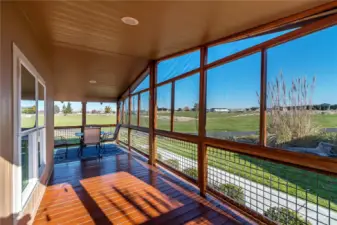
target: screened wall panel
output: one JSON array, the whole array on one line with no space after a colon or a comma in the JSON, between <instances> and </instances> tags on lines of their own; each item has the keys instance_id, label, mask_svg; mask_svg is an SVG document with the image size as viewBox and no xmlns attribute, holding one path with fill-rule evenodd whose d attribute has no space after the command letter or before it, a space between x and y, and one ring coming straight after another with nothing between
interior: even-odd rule
<instances>
[{"instance_id":1,"label":"screened wall panel","mask_svg":"<svg viewBox=\"0 0 337 225\"><path fill-rule=\"evenodd\" d=\"M55 127L60 126L81 126L82 124L82 102L68 102L54 101L54 125Z\"/></svg>"},{"instance_id":2,"label":"screened wall panel","mask_svg":"<svg viewBox=\"0 0 337 225\"><path fill-rule=\"evenodd\" d=\"M145 92L140 94L140 110L139 114L140 118L139 117L140 122L140 126L143 127L149 127L149 91Z\"/></svg>"},{"instance_id":3,"label":"screened wall panel","mask_svg":"<svg viewBox=\"0 0 337 225\"><path fill-rule=\"evenodd\" d=\"M150 86L150 75L147 75L144 79L132 92L133 93L135 93L149 88Z\"/></svg>"},{"instance_id":4,"label":"screened wall panel","mask_svg":"<svg viewBox=\"0 0 337 225\"><path fill-rule=\"evenodd\" d=\"M138 124L138 95L135 95L131 97L132 101L131 106L131 125L133 125L137 126Z\"/></svg>"},{"instance_id":5,"label":"screened wall panel","mask_svg":"<svg viewBox=\"0 0 337 225\"><path fill-rule=\"evenodd\" d=\"M129 122L129 98L126 98L124 101L124 105L123 120L123 124L128 124Z\"/></svg>"},{"instance_id":6,"label":"screened wall panel","mask_svg":"<svg viewBox=\"0 0 337 225\"><path fill-rule=\"evenodd\" d=\"M259 111L260 107L260 98L261 56L260 52L237 60L220 66L207 71L207 116L206 126L207 136L222 139L253 144L257 144L259 140L259 127L260 115Z\"/></svg>"},{"instance_id":7,"label":"screened wall panel","mask_svg":"<svg viewBox=\"0 0 337 225\"><path fill-rule=\"evenodd\" d=\"M183 133L196 134L198 133L199 95L199 87L200 89L199 83L200 78L199 74L196 74L180 80L175 81L175 99L174 104L175 102L174 113L174 131Z\"/></svg>"},{"instance_id":8,"label":"screened wall panel","mask_svg":"<svg viewBox=\"0 0 337 225\"><path fill-rule=\"evenodd\" d=\"M291 29L289 30L288 30L272 33L267 34L249 38L244 39L232 42L216 45L209 48L208 47L208 52L207 63L211 63L215 61L228 56L236 53L246 49L262 43L269 40L282 35L291 31L295 30L296 29Z\"/></svg>"},{"instance_id":9,"label":"screened wall panel","mask_svg":"<svg viewBox=\"0 0 337 225\"><path fill-rule=\"evenodd\" d=\"M116 105L115 103L111 103L91 102L87 102L86 107L87 112L86 113L86 124L91 125L101 125L116 124Z\"/></svg>"},{"instance_id":10,"label":"screened wall panel","mask_svg":"<svg viewBox=\"0 0 337 225\"><path fill-rule=\"evenodd\" d=\"M157 87L157 129L164 130L170 130L171 116L171 94L172 92L171 87L171 83L167 84L159 87Z\"/></svg>"},{"instance_id":11,"label":"screened wall panel","mask_svg":"<svg viewBox=\"0 0 337 225\"><path fill-rule=\"evenodd\" d=\"M267 145L271 147L276 147L297 152L313 154L326 157L337 157L337 91L336 87L337 81L337 44L335 40L337 36L337 26L329 28L280 45L269 49L267 53L267 106L268 110L267 117L268 122L267 127L268 134Z\"/></svg>"},{"instance_id":12,"label":"screened wall panel","mask_svg":"<svg viewBox=\"0 0 337 225\"><path fill-rule=\"evenodd\" d=\"M157 83L160 83L164 81L175 77L182 74L198 68L200 67L200 50L196 50L198 51L191 52L184 55L172 58L159 62L157 72Z\"/></svg>"}]
</instances>

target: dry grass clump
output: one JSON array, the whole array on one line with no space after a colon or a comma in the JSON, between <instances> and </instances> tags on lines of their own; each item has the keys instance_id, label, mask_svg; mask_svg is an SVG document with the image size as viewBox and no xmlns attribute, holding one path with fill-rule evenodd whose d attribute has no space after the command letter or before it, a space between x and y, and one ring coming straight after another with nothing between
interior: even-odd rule
<instances>
[{"instance_id":1,"label":"dry grass clump","mask_svg":"<svg viewBox=\"0 0 337 225\"><path fill-rule=\"evenodd\" d=\"M318 129L313 123L312 119L313 111L313 107L312 100L315 86L316 78L314 77L310 85L306 78L306 77L297 78L293 80L290 87L285 82L281 72L277 78L276 76L275 82L268 83L267 93L267 97L269 117L267 129L270 134L268 141L270 145L277 146L285 144L297 139L301 139L307 136L317 133Z\"/></svg>"}]
</instances>

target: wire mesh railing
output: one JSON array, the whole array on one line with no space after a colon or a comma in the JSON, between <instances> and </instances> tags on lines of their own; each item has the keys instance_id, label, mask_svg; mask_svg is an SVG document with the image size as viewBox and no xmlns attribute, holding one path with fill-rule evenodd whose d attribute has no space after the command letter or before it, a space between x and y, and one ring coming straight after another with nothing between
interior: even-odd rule
<instances>
[{"instance_id":1,"label":"wire mesh railing","mask_svg":"<svg viewBox=\"0 0 337 225\"><path fill-rule=\"evenodd\" d=\"M208 163L207 174L208 188L216 191L232 199L237 203L271 219L282 224L315 224L330 225L337 224L337 178L285 165L264 160L218 148L208 147L207 152Z\"/></svg>"},{"instance_id":2,"label":"wire mesh railing","mask_svg":"<svg viewBox=\"0 0 337 225\"><path fill-rule=\"evenodd\" d=\"M157 135L157 160L170 167L192 178L193 179L197 180L198 174L197 144L192 143L163 136Z\"/></svg>"},{"instance_id":3,"label":"wire mesh railing","mask_svg":"<svg viewBox=\"0 0 337 225\"><path fill-rule=\"evenodd\" d=\"M133 148L147 155L149 155L149 135L148 133L136 130L131 130L131 141L130 143L132 148Z\"/></svg>"},{"instance_id":4,"label":"wire mesh railing","mask_svg":"<svg viewBox=\"0 0 337 225\"><path fill-rule=\"evenodd\" d=\"M119 139L122 143L123 141L123 144L128 144L128 128L121 127L119 131Z\"/></svg>"},{"instance_id":5,"label":"wire mesh railing","mask_svg":"<svg viewBox=\"0 0 337 225\"><path fill-rule=\"evenodd\" d=\"M62 147L66 145L78 145L80 144L82 127L80 126L76 126L78 127L55 127L54 130L54 146L57 147ZM112 138L114 134L115 130L115 126L111 125L112 126L103 126L95 125L95 127L99 127L101 128L101 132L104 132L104 138Z\"/></svg>"},{"instance_id":6,"label":"wire mesh railing","mask_svg":"<svg viewBox=\"0 0 337 225\"><path fill-rule=\"evenodd\" d=\"M80 143L80 136L76 136L76 133L80 133L81 132L81 128L80 126L78 127L71 127L67 128L65 127L59 128L55 127L54 130L54 138L55 142L54 143L55 147L59 147L57 146L61 144L75 145L79 145ZM63 141L60 141L61 140Z\"/></svg>"}]
</instances>

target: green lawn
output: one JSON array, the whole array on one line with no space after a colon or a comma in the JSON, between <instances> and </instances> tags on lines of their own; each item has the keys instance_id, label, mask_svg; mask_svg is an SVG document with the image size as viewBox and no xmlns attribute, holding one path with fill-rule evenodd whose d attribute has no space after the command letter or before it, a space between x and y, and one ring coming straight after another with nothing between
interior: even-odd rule
<instances>
[{"instance_id":1,"label":"green lawn","mask_svg":"<svg viewBox=\"0 0 337 225\"><path fill-rule=\"evenodd\" d=\"M65 116L61 114L59 114L54 116L54 125L57 126L81 126L82 122L82 115L80 114L69 114ZM97 114L91 115L93 114L87 114L87 123L88 125L93 124L115 124L116 122L116 114L109 115L105 115L103 114L101 115ZM33 127L35 123L35 118L33 117L29 117L23 116L21 120L22 120L23 127L26 128ZM41 117L39 114L39 122Z\"/></svg>"},{"instance_id":2,"label":"green lawn","mask_svg":"<svg viewBox=\"0 0 337 225\"><path fill-rule=\"evenodd\" d=\"M244 115L243 113L217 113L209 112L207 115L207 120L206 127L207 131L259 131L259 114ZM198 126L197 113L190 111L188 112L175 112L174 130L178 132L191 133L196 133ZM54 116L54 122L55 126L81 126L82 114L70 114L66 116L59 114ZM315 124L322 128L326 128L337 127L337 114L325 115L313 115L313 120ZM95 115L87 114L87 124L111 124L116 123L116 114L108 115ZM159 129L169 130L170 126L170 113L163 113L159 112L158 115L157 125ZM22 121L23 127L32 127L35 123L35 117L29 117L23 116ZM142 126L148 127L149 119L147 115L141 115L140 122ZM134 115L131 120L135 126L137 122L137 119ZM39 115L39 120L41 124L42 115ZM183 120L179 119L182 117L186 118Z\"/></svg>"}]
</instances>

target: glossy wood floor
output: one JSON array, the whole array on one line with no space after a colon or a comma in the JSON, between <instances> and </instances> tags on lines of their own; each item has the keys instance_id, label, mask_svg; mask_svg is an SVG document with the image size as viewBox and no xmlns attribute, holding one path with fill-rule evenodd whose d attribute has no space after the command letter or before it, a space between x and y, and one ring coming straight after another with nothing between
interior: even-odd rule
<instances>
[{"instance_id":1,"label":"glossy wood floor","mask_svg":"<svg viewBox=\"0 0 337 225\"><path fill-rule=\"evenodd\" d=\"M198 195L197 189L163 170L151 167L142 159L127 153L104 158L99 161L74 162L55 165L55 169L36 215L34 224L171 224L249 224L251 223L215 200L208 201Z\"/></svg>"}]
</instances>

